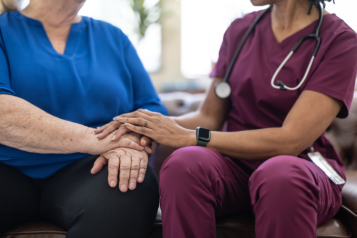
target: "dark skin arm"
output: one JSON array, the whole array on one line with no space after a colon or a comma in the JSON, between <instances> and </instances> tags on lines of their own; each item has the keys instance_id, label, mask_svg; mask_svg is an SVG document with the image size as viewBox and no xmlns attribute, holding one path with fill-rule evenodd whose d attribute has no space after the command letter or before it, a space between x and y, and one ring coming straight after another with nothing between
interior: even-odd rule
<instances>
[{"instance_id":1,"label":"dark skin arm","mask_svg":"<svg viewBox=\"0 0 357 238\"><path fill-rule=\"evenodd\" d=\"M217 131L222 129L224 123L230 109L231 102L229 98L227 99L221 99L216 96L214 90L214 85L219 82L223 80L220 78L215 78L213 81L205 99L197 111L178 117L173 119L181 126L188 129L195 130L199 126L209 129L212 131Z\"/></svg>"},{"instance_id":2,"label":"dark skin arm","mask_svg":"<svg viewBox=\"0 0 357 238\"><path fill-rule=\"evenodd\" d=\"M233 158L249 160L259 160L281 155L291 155L296 156L310 146L327 128L338 113L342 106L342 102L333 98L317 92L307 90L302 92L299 98L287 116L281 127L254 130L235 132L226 132L212 131L211 140L207 146L223 154ZM215 79L205 101L198 112L178 118L169 118L157 113L150 112L145 110L140 110L136 112L123 115L115 119L122 123L126 123L126 127L132 131L142 134L164 145L176 148L196 145L195 130L193 130L196 126L200 126L218 130L222 127L224 120L229 109L228 101L217 98L213 89L215 83L221 79ZM142 127L145 119L149 121L146 129Z\"/></svg>"}]
</instances>

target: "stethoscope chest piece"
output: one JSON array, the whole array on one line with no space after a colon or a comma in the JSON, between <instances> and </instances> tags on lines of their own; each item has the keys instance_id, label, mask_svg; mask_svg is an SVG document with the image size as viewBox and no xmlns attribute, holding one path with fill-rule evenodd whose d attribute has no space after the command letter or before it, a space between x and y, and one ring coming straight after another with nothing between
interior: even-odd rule
<instances>
[{"instance_id":1,"label":"stethoscope chest piece","mask_svg":"<svg viewBox=\"0 0 357 238\"><path fill-rule=\"evenodd\" d=\"M223 81L222 82L218 82L215 86L215 93L219 98L224 99L228 98L230 96L231 92L231 88L230 86L227 82Z\"/></svg>"}]
</instances>

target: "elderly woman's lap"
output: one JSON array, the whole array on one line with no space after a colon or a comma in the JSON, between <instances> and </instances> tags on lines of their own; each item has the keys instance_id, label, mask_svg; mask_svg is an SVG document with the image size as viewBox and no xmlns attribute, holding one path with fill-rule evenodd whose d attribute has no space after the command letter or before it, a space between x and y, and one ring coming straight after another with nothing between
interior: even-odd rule
<instances>
[{"instance_id":1,"label":"elderly woman's lap","mask_svg":"<svg viewBox=\"0 0 357 238\"><path fill-rule=\"evenodd\" d=\"M66 167L47 179L43 186L36 186L36 181L23 175L19 172L15 174L11 167L0 165L0 170L4 170L11 169L11 178L2 180L2 171L0 171L0 181L9 181L10 186L3 186L4 182L0 183L0 190L2 194L8 194L9 200L13 197L23 197L13 201L12 206L1 207L8 203L0 203L0 211L8 209L6 213L0 212L0 222L8 220L9 216L14 218L12 223L7 225L7 229L11 226L30 221L39 219L55 223L68 231L67 238L76 237L76 238L87 237L148 237L150 233L152 225L155 219L159 201L158 182L156 177L151 168L148 169L144 182L138 185L134 191L129 191L125 193L120 192L118 187L114 188L109 187L108 182L108 169L104 169L96 175L92 175L90 171L97 156L89 156L74 163ZM6 187L8 191L4 191L2 187ZM19 222L20 216L25 218ZM14 183L18 184L13 189ZM35 207L39 209L32 209Z\"/></svg>"}]
</instances>

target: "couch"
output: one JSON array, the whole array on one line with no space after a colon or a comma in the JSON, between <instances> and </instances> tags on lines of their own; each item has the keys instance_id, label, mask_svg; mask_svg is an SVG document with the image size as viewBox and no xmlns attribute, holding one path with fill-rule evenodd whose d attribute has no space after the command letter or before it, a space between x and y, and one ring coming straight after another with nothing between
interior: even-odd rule
<instances>
[{"instance_id":1,"label":"couch","mask_svg":"<svg viewBox=\"0 0 357 238\"><path fill-rule=\"evenodd\" d=\"M350 237L357 238L357 96L353 102L351 112L347 119L335 119L326 132L326 135L333 144L345 162L347 177L347 182L342 191L343 200L343 204L340 210L336 216L325 224L319 227L317 231L317 237L322 238L332 237L337 238L348 238ZM254 230L254 218L253 214L245 214L243 215L234 215L216 218L217 238L251 238L255 237ZM65 238L67 232L59 227L53 224L41 222L34 222L36 223L24 224L4 234L0 234L0 238ZM182 93L178 94L166 95L163 98L164 103L168 108L171 115L177 115L189 112L195 110L204 96L194 96L187 94ZM171 148L160 146L151 159L151 164L156 172L158 173L163 162L173 151ZM161 215L159 210L150 238L162 238L162 232Z\"/></svg>"}]
</instances>

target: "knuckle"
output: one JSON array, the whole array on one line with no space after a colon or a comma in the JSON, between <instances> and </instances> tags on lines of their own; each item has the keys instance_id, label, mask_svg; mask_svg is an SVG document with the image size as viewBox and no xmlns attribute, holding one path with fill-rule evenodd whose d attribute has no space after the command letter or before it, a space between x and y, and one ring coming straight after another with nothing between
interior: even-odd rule
<instances>
[{"instance_id":1,"label":"knuckle","mask_svg":"<svg viewBox=\"0 0 357 238\"><path fill-rule=\"evenodd\" d=\"M120 167L120 171L129 171L130 170L130 166L128 165L121 165Z\"/></svg>"},{"instance_id":2,"label":"knuckle","mask_svg":"<svg viewBox=\"0 0 357 238\"><path fill-rule=\"evenodd\" d=\"M128 140L128 147L132 148L135 147L136 144L132 141Z\"/></svg>"},{"instance_id":3,"label":"knuckle","mask_svg":"<svg viewBox=\"0 0 357 238\"><path fill-rule=\"evenodd\" d=\"M118 170L118 166L114 164L109 164L108 167L109 170L116 170L117 171Z\"/></svg>"}]
</instances>

